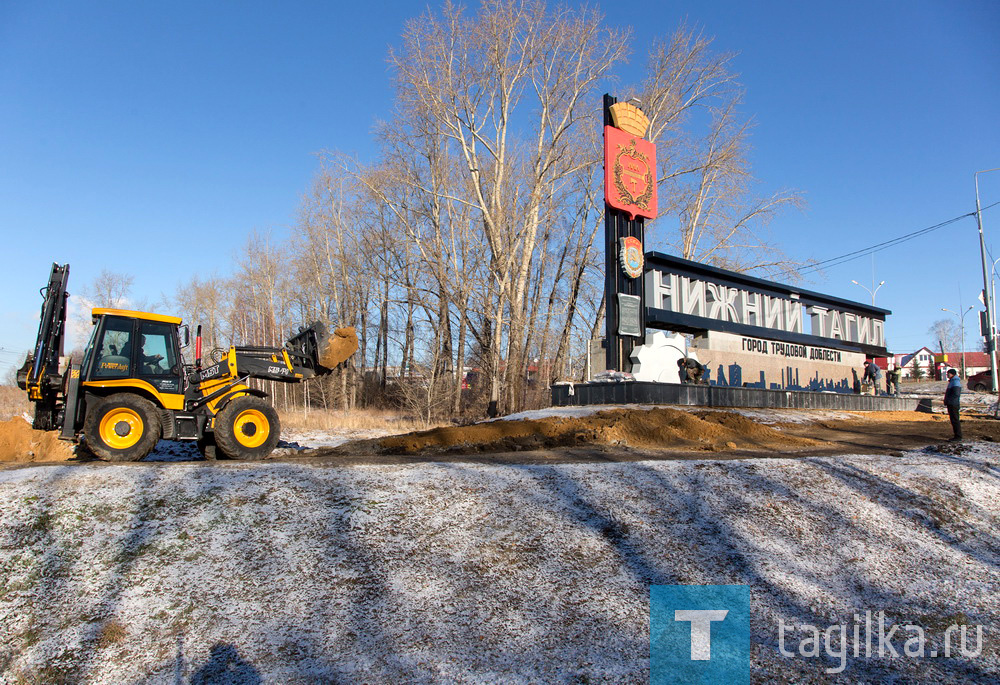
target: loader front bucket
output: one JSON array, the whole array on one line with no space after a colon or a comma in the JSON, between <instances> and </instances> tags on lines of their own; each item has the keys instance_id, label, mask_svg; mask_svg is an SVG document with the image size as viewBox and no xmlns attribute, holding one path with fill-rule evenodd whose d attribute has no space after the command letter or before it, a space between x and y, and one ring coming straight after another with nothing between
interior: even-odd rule
<instances>
[{"instance_id":1,"label":"loader front bucket","mask_svg":"<svg viewBox=\"0 0 1000 685\"><path fill-rule=\"evenodd\" d=\"M315 322L288 340L286 347L292 355L296 373L302 373L304 377L319 376L327 374L354 354L359 345L355 329L351 327L336 328L331 335L323 322Z\"/></svg>"}]
</instances>

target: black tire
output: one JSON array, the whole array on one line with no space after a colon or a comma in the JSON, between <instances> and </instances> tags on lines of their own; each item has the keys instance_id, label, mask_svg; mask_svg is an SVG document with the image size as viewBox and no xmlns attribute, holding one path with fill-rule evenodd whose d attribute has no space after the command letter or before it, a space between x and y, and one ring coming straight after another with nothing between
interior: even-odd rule
<instances>
[{"instance_id":1,"label":"black tire","mask_svg":"<svg viewBox=\"0 0 1000 685\"><path fill-rule=\"evenodd\" d=\"M232 459L243 460L258 460L267 457L277 445L280 435L280 423L276 410L263 400L252 396L242 396L233 400L222 409L215 418L214 431L215 440L220 454Z\"/></svg>"},{"instance_id":2,"label":"black tire","mask_svg":"<svg viewBox=\"0 0 1000 685\"><path fill-rule=\"evenodd\" d=\"M981 383L977 383L974 387L974 390L977 391L981 392L986 391L987 388L985 384Z\"/></svg>"},{"instance_id":3,"label":"black tire","mask_svg":"<svg viewBox=\"0 0 1000 685\"><path fill-rule=\"evenodd\" d=\"M214 433L210 432L206 432L202 437L197 440L197 448L199 452L206 460L213 461L217 459L217 448Z\"/></svg>"},{"instance_id":4,"label":"black tire","mask_svg":"<svg viewBox=\"0 0 1000 685\"><path fill-rule=\"evenodd\" d=\"M85 439L75 444L74 457L80 461L95 461L100 459L88 446Z\"/></svg>"},{"instance_id":5,"label":"black tire","mask_svg":"<svg viewBox=\"0 0 1000 685\"><path fill-rule=\"evenodd\" d=\"M105 460L116 462L139 461L151 452L161 436L161 425L158 411L152 402L138 395L127 393L119 393L111 396L98 403L96 407L88 408L83 431L87 450Z\"/></svg>"}]
</instances>

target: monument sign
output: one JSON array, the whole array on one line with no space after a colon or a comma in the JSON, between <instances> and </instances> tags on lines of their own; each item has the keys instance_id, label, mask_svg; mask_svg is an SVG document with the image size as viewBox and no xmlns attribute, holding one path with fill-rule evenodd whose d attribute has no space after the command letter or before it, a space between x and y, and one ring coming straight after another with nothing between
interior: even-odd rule
<instances>
[{"instance_id":1,"label":"monument sign","mask_svg":"<svg viewBox=\"0 0 1000 685\"><path fill-rule=\"evenodd\" d=\"M853 370L860 370L866 357L886 357L885 320L890 311L663 254L644 251L644 220L657 217L656 145L645 139L649 119L636 105L604 95L604 110L606 330L605 361L607 370L631 371L638 380L678 383L677 360L685 356L697 357L708 369L711 384L772 389L804 389L852 392L855 386Z\"/></svg>"},{"instance_id":2,"label":"monument sign","mask_svg":"<svg viewBox=\"0 0 1000 685\"><path fill-rule=\"evenodd\" d=\"M609 95L604 95L605 228L606 320L606 368L619 371L631 370L630 355L637 339L645 337L643 284L644 248L644 220L656 218L657 211L656 160L656 145L644 139L649 121L641 109L630 103L620 103Z\"/></svg>"}]
</instances>

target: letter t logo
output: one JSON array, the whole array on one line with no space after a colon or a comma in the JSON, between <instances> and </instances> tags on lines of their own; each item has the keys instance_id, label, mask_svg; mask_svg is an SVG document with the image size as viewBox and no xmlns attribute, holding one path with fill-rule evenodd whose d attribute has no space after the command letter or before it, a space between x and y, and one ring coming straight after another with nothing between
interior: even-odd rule
<instances>
[{"instance_id":1,"label":"letter t logo","mask_svg":"<svg viewBox=\"0 0 1000 685\"><path fill-rule=\"evenodd\" d=\"M725 620L729 610L674 610L674 621L689 621L691 625L691 636L690 659L699 661L710 660L711 656L711 622Z\"/></svg>"}]
</instances>

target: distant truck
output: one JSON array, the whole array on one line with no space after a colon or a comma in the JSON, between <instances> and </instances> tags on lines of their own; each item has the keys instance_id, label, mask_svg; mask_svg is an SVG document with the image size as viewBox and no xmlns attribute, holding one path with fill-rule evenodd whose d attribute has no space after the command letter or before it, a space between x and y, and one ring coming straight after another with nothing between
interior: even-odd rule
<instances>
[{"instance_id":1,"label":"distant truck","mask_svg":"<svg viewBox=\"0 0 1000 685\"><path fill-rule=\"evenodd\" d=\"M60 438L76 442L95 455L109 461L137 461L147 456L160 439L194 441L205 458L214 459L217 454L240 460L262 459L271 453L280 438L280 421L265 392L247 386L250 378L292 383L327 374L351 357L359 346L354 328L338 328L330 335L322 321L303 328L282 347L233 346L216 361L206 366L202 361L200 326L196 337L194 364L185 364L180 351L190 343L189 328L177 317L144 312L103 308L92 309L94 328L80 364L62 364L65 329L69 265L53 264L47 286L41 290L44 299L36 345L17 374L17 382L35 405L34 429L60 431Z\"/></svg>"}]
</instances>

